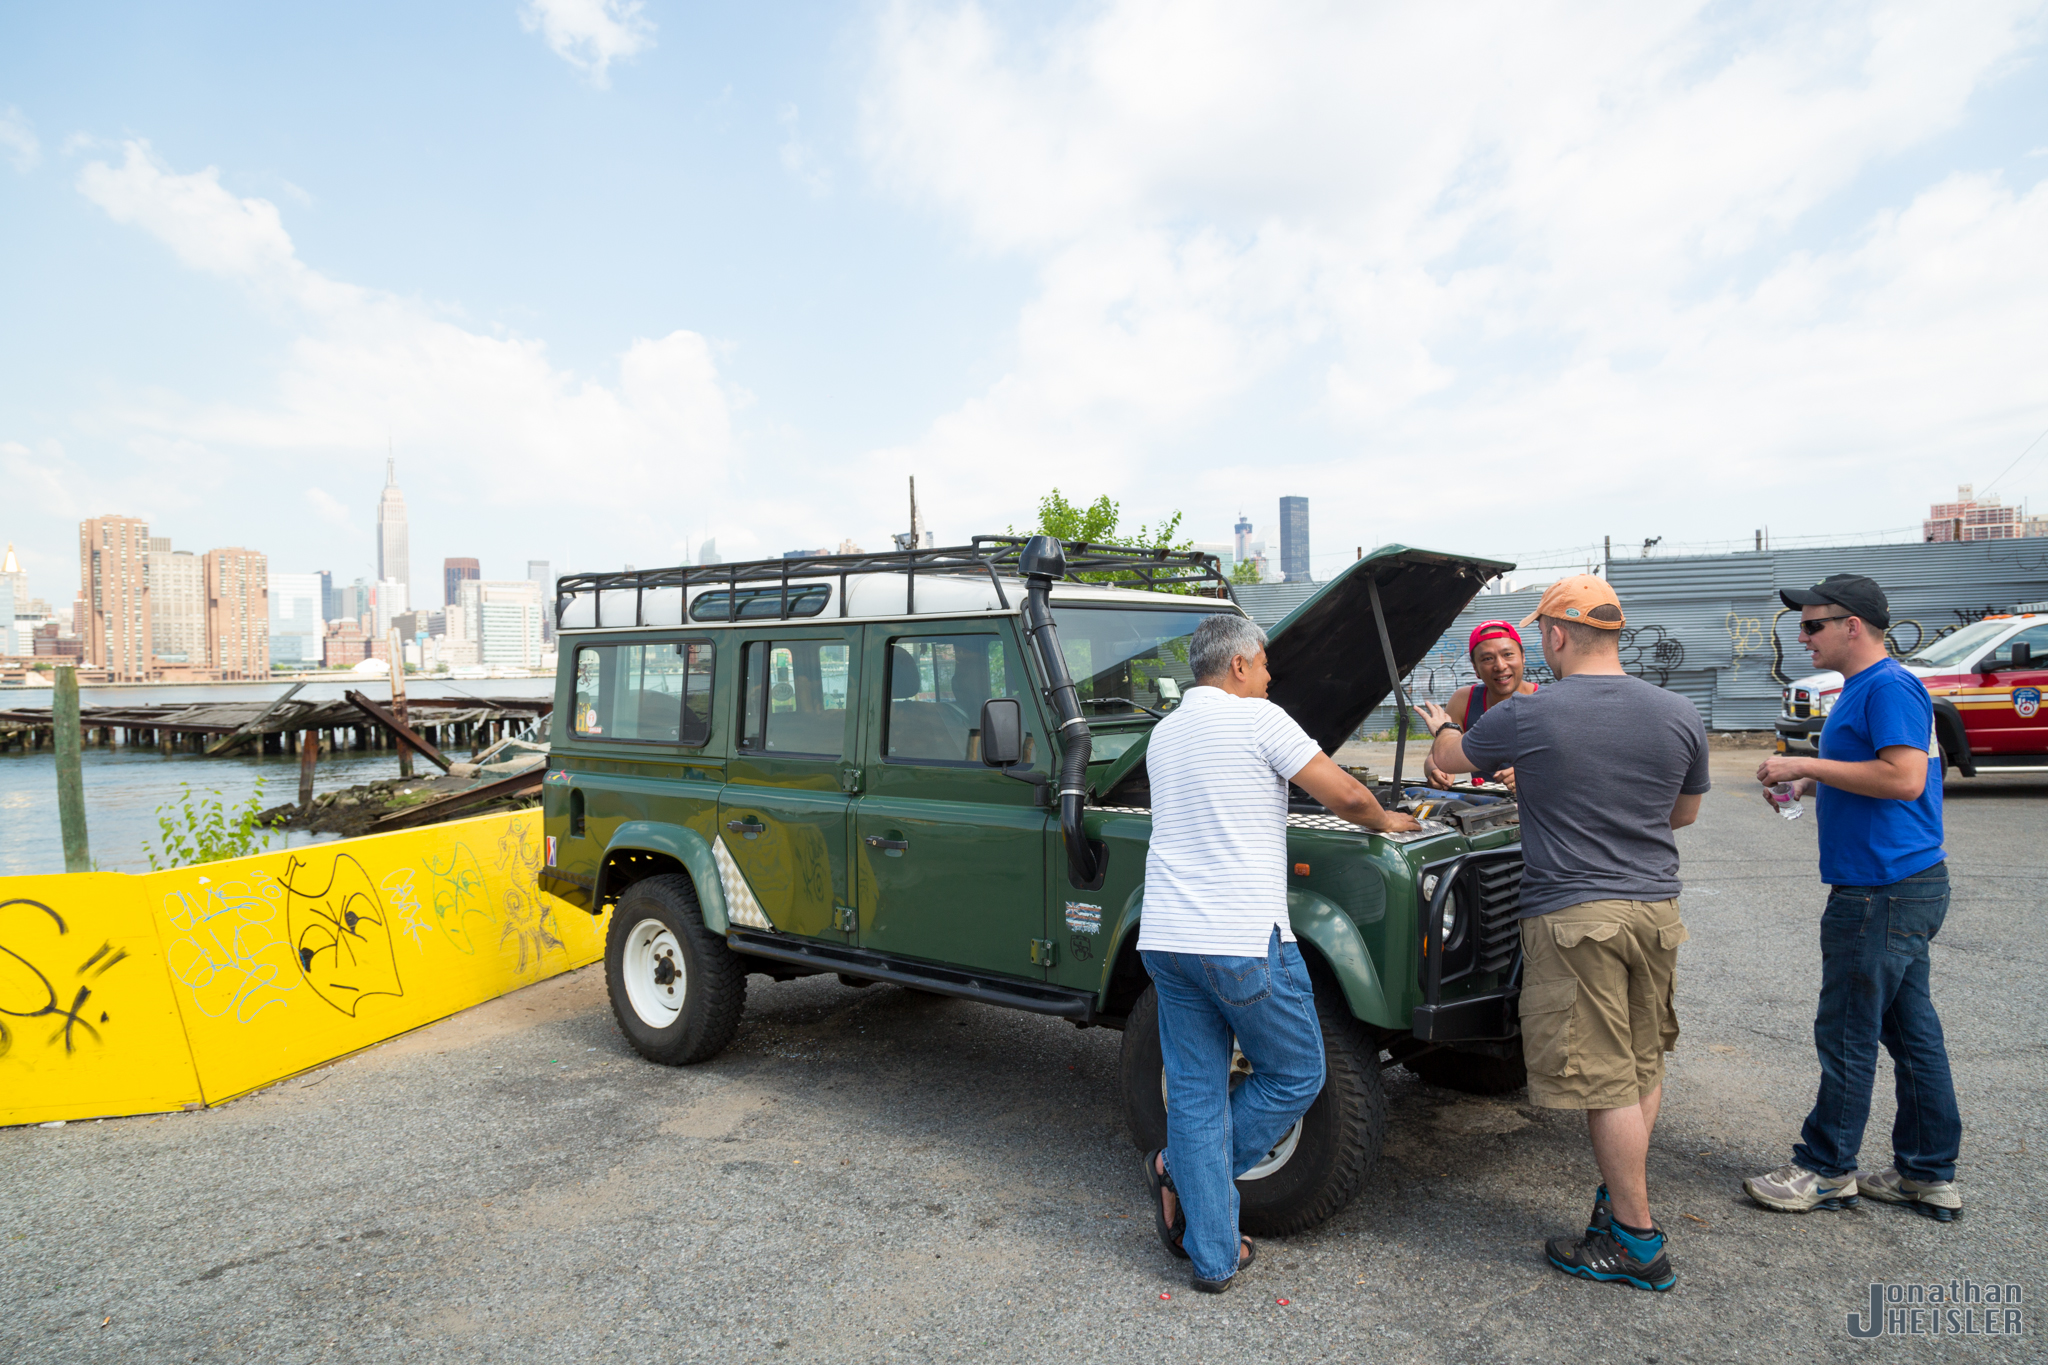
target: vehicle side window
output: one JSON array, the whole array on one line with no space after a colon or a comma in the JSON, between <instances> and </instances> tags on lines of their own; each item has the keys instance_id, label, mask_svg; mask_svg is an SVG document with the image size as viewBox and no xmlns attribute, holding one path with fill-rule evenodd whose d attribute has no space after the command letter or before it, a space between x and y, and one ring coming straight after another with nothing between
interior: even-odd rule
<instances>
[{"instance_id":1,"label":"vehicle side window","mask_svg":"<svg viewBox=\"0 0 2048 1365\"><path fill-rule=\"evenodd\" d=\"M747 642L743 655L742 711L739 727L739 748L749 752L835 758L843 756L851 646L844 641L783 640Z\"/></svg>"},{"instance_id":2,"label":"vehicle side window","mask_svg":"<svg viewBox=\"0 0 2048 1365\"><path fill-rule=\"evenodd\" d=\"M1988 670L2009 669L2013 644L2025 644L2030 648L2034 668L2048 668L2048 624L2032 626L2018 633L1992 651L1980 668Z\"/></svg>"},{"instance_id":3,"label":"vehicle side window","mask_svg":"<svg viewBox=\"0 0 2048 1365\"><path fill-rule=\"evenodd\" d=\"M981 705L992 697L1020 696L1024 680L1021 665L999 636L993 634L898 638L890 642L888 660L890 700L884 754L888 759L921 762L980 763L980 722Z\"/></svg>"},{"instance_id":4,"label":"vehicle side window","mask_svg":"<svg viewBox=\"0 0 2048 1365\"><path fill-rule=\"evenodd\" d=\"M577 650L574 730L577 735L609 739L702 745L710 738L713 645L708 641L670 642L582 646Z\"/></svg>"}]
</instances>

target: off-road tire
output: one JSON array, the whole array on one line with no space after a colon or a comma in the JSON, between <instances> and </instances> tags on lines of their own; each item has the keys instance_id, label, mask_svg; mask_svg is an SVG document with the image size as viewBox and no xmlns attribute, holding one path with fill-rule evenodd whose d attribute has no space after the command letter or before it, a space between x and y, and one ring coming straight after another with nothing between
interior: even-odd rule
<instances>
[{"instance_id":1,"label":"off-road tire","mask_svg":"<svg viewBox=\"0 0 2048 1365\"><path fill-rule=\"evenodd\" d=\"M1344 1209L1379 1163L1385 1135L1386 1107L1376 1046L1333 988L1318 986L1315 1003L1324 1043L1327 1082L1306 1115L1296 1149L1283 1166L1258 1180L1239 1180L1240 1229L1255 1236L1283 1236L1312 1229ZM1120 1072L1126 1116L1135 1145L1143 1151L1166 1145L1166 1109L1161 1083L1163 1067L1155 990L1148 985L1128 1015L1122 1042Z\"/></svg>"},{"instance_id":2,"label":"off-road tire","mask_svg":"<svg viewBox=\"0 0 2048 1365\"><path fill-rule=\"evenodd\" d=\"M1513 1058L1501 1058L1449 1050L1439 1050L1405 1061L1403 1065L1427 1085L1478 1095L1505 1095L1524 1089L1528 1080L1525 1062L1519 1051Z\"/></svg>"},{"instance_id":3,"label":"off-road tire","mask_svg":"<svg viewBox=\"0 0 2048 1365\"><path fill-rule=\"evenodd\" d=\"M700 1063L719 1054L734 1037L745 1005L746 968L722 937L706 929L693 883L685 874L667 874L644 879L631 885L614 906L608 931L605 957L607 990L617 1024L633 1048L649 1061L676 1066ZM683 1006L672 1022L660 1027L643 1017L629 998L624 973L630 935L647 921L657 921L671 933L679 949L674 961L684 978Z\"/></svg>"}]
</instances>

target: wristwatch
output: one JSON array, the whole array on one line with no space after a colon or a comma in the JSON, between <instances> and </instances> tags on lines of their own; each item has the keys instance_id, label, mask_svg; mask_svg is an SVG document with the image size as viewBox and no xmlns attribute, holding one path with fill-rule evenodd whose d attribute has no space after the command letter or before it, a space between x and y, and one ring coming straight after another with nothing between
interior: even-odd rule
<instances>
[{"instance_id":1,"label":"wristwatch","mask_svg":"<svg viewBox=\"0 0 2048 1365\"><path fill-rule=\"evenodd\" d=\"M1447 730L1456 729L1462 731L1462 726L1454 721L1447 721L1445 724L1430 732L1433 739L1438 737Z\"/></svg>"}]
</instances>

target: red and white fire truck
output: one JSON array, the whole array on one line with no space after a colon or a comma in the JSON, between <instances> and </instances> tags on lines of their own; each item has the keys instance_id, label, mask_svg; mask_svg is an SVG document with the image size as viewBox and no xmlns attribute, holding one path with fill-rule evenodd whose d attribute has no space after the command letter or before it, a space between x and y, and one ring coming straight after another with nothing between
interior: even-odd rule
<instances>
[{"instance_id":1,"label":"red and white fire truck","mask_svg":"<svg viewBox=\"0 0 2048 1365\"><path fill-rule=\"evenodd\" d=\"M2048 709L2043 706L2044 691L2048 691L2048 604L2035 603L2006 614L1984 617L1916 650L1900 661L1924 682L1934 699L1935 723L1944 763L1968 778L1991 772L2048 772ZM1845 680L1840 673L1828 671L1801 678L1783 689L1783 710L1776 724L1778 753L1816 754L1820 732Z\"/></svg>"}]
</instances>

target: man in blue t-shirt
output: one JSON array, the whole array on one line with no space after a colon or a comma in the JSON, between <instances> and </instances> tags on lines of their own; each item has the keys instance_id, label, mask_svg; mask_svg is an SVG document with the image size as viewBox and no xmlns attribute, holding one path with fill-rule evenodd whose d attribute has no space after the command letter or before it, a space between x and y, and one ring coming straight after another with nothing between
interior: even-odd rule
<instances>
[{"instance_id":1,"label":"man in blue t-shirt","mask_svg":"<svg viewBox=\"0 0 2048 1365\"><path fill-rule=\"evenodd\" d=\"M1960 1214L1961 1200L1953 1180L1962 1129L1941 1025L1930 996L1929 944L1941 928L1950 901L1943 849L1942 784L1930 696L1919 679L1889 656L1884 640L1891 618L1883 590L1866 576L1831 575L1810 590L1780 592L1787 607L1801 610L1800 634L1817 668L1838 670L1846 680L1822 731L1818 758L1772 757L1757 772L1764 784L1796 783L1800 793L1817 792L1820 874L1832 889L1821 921L1822 983L1814 1030L1821 1070L1819 1093L1789 1164L1744 1182L1745 1191L1766 1208L1797 1212L1853 1204L1860 1195L1912 1207L1945 1223ZM1855 1169L1870 1105L1879 1043L1893 1057L1897 1095L1892 1165L1880 1174Z\"/></svg>"}]
</instances>

